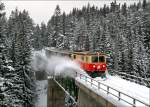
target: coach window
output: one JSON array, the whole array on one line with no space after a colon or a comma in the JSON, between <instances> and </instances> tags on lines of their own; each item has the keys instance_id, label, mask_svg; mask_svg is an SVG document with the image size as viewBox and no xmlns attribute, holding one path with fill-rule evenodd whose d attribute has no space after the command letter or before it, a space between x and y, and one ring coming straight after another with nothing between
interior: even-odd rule
<instances>
[{"instance_id":1,"label":"coach window","mask_svg":"<svg viewBox=\"0 0 150 107\"><path fill-rule=\"evenodd\" d=\"M73 58L76 59L76 55L73 55Z\"/></svg>"},{"instance_id":2,"label":"coach window","mask_svg":"<svg viewBox=\"0 0 150 107\"><path fill-rule=\"evenodd\" d=\"M82 61L84 61L84 57L82 55L81 59L82 57Z\"/></svg>"},{"instance_id":3,"label":"coach window","mask_svg":"<svg viewBox=\"0 0 150 107\"><path fill-rule=\"evenodd\" d=\"M86 62L88 62L88 56L86 56Z\"/></svg>"},{"instance_id":4,"label":"coach window","mask_svg":"<svg viewBox=\"0 0 150 107\"><path fill-rule=\"evenodd\" d=\"M84 61L84 56L82 54L81 59L82 57L82 61Z\"/></svg>"}]
</instances>

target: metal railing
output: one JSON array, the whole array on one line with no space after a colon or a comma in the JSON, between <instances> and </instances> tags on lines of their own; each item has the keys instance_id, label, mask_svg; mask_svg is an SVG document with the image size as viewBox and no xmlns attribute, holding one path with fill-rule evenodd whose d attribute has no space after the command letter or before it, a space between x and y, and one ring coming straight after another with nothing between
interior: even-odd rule
<instances>
[{"instance_id":1,"label":"metal railing","mask_svg":"<svg viewBox=\"0 0 150 107\"><path fill-rule=\"evenodd\" d=\"M146 79L141 77L138 77L134 75L128 74L124 72L113 71L112 74L114 75L118 75L122 77L124 79L129 80L133 82L138 83L138 84L148 86L146 87L150 88L150 79Z\"/></svg>"},{"instance_id":2,"label":"metal railing","mask_svg":"<svg viewBox=\"0 0 150 107\"><path fill-rule=\"evenodd\" d=\"M78 88L75 83L75 80L72 78L68 78L70 77L65 78L59 77L60 78L57 77L52 78L59 83L72 97L77 101L78 95Z\"/></svg>"},{"instance_id":3,"label":"metal railing","mask_svg":"<svg viewBox=\"0 0 150 107\"><path fill-rule=\"evenodd\" d=\"M134 107L136 107L136 102L138 102L142 104L147 107L150 107L150 104L148 104L145 102L131 96L124 93L120 91L118 91L118 90L103 83L99 81L95 80L92 78L83 74L79 73L76 72L76 76L85 81L85 82L90 84L92 88L92 86L98 87L97 88L98 90L102 90L106 92L108 96L108 94L110 94L117 98L119 102L120 101L123 101ZM133 100L132 103L120 97L123 95L127 97L132 99ZM110 89L117 92L119 94L117 95L116 95L110 92ZM106 87L106 89L102 88L102 85ZM97 85L93 82L97 82L98 85Z\"/></svg>"},{"instance_id":4,"label":"metal railing","mask_svg":"<svg viewBox=\"0 0 150 107\"><path fill-rule=\"evenodd\" d=\"M138 77L134 75L132 75L122 72L112 71L118 74L120 74L132 77L138 79L144 80L150 82L150 80L149 79L141 78L143 77Z\"/></svg>"},{"instance_id":5,"label":"metal railing","mask_svg":"<svg viewBox=\"0 0 150 107\"><path fill-rule=\"evenodd\" d=\"M73 107L76 107L77 105L77 103L74 97L62 86L62 83L61 85L53 75L53 79L56 83L65 93L66 94L65 99L65 107L71 107L69 106ZM69 103L68 101L69 99ZM68 97L68 98L67 99L67 97Z\"/></svg>"}]
</instances>

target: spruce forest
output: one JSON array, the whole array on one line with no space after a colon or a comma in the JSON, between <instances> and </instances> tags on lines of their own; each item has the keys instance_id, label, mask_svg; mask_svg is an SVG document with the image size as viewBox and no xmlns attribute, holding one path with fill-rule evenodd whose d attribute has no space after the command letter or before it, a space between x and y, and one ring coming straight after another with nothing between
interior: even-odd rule
<instances>
[{"instance_id":1,"label":"spruce forest","mask_svg":"<svg viewBox=\"0 0 150 107\"><path fill-rule=\"evenodd\" d=\"M72 10L69 14L61 11L61 7L57 5L53 15L47 23L35 24L33 20L30 16L27 10L21 11L17 9L13 10L9 18L6 18L5 11L5 5L0 1L0 107L34 107L36 95L35 90L35 80L34 73L31 66L31 55L34 50L40 50L46 47L55 47L59 49L65 50L76 51L76 50L89 51L110 52L108 60L108 72L114 74L120 72L147 79L150 79L150 2L143 0L144 1L127 6L127 4L125 3L121 5L115 1L110 4L110 6L105 5L101 8L93 5L88 4L82 7L82 9L74 8ZM143 84L147 84L144 81Z\"/></svg>"}]
</instances>

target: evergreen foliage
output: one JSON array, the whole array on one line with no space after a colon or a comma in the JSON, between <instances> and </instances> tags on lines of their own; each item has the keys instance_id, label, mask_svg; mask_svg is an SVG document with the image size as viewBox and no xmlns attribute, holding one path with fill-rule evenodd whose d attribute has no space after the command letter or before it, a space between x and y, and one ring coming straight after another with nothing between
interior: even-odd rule
<instances>
[{"instance_id":1,"label":"evergreen foliage","mask_svg":"<svg viewBox=\"0 0 150 107\"><path fill-rule=\"evenodd\" d=\"M0 86L0 94L1 98L0 102L0 106L5 107L33 107L34 105L34 99L35 95L34 90L35 89L34 82L33 72L32 72L30 64L31 60L30 61L31 53L31 43L30 38L32 37L33 31L33 25L32 20L29 16L28 12L24 10L25 11L19 12L16 8L16 10L12 12L8 21L6 19L6 22L4 16L0 16L0 21L2 26L1 33L1 48L1 52L2 58L1 56L0 71L1 71L0 80L3 82Z\"/></svg>"},{"instance_id":2,"label":"evergreen foliage","mask_svg":"<svg viewBox=\"0 0 150 107\"><path fill-rule=\"evenodd\" d=\"M57 5L53 15L47 24L42 23L34 26L33 21L30 17L28 12L24 10L22 12L17 9L11 12L11 14L8 20L6 19L4 9L4 4L0 2L0 106L5 107L21 106L30 107L34 107L34 95L35 97L34 88L34 78L32 70L30 64L31 49L39 50L45 47L54 47L65 50L70 50L75 51L79 50L86 51L98 51L100 52L111 51L112 54L109 55L108 70L112 72L115 71L130 74L147 79L150 79L150 28L150 3L146 0L142 2L128 6L125 2L122 6L115 1L110 4L110 7L106 5L100 8L93 6L89 4L81 9L74 8L68 15L64 11L62 15L59 5Z\"/></svg>"},{"instance_id":3,"label":"evergreen foliage","mask_svg":"<svg viewBox=\"0 0 150 107\"><path fill-rule=\"evenodd\" d=\"M115 1L110 4L110 7L105 4L101 9L95 6L90 6L90 4L82 7L82 9L73 8L73 9L67 16L65 13L61 14L59 6L57 4L54 14L47 25L54 29L47 30L52 35L51 38L51 45L50 46L60 48L60 49L79 50L88 51L86 50L95 51L101 51L99 52L111 51L110 59L111 59L108 65L110 65L108 70L111 71L123 72L145 78L150 78L148 74L150 70L149 58L150 54L150 44L149 40L150 35L149 31L150 9L150 3L145 0L143 2L139 2L129 6L125 3L121 5Z\"/></svg>"}]
</instances>

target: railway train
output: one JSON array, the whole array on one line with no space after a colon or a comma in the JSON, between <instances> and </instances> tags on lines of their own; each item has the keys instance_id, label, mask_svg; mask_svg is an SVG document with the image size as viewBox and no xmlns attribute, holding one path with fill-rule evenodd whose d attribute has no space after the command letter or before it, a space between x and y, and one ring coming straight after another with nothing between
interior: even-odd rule
<instances>
[{"instance_id":1,"label":"railway train","mask_svg":"<svg viewBox=\"0 0 150 107\"><path fill-rule=\"evenodd\" d=\"M67 56L71 58L72 60L77 62L83 70L87 72L92 78L99 77L106 77L107 66L106 61L107 56L108 55L97 52L93 52L87 51L84 52L80 51L73 52L67 51L63 51L53 48L46 48L46 54L49 55L56 55Z\"/></svg>"}]
</instances>

